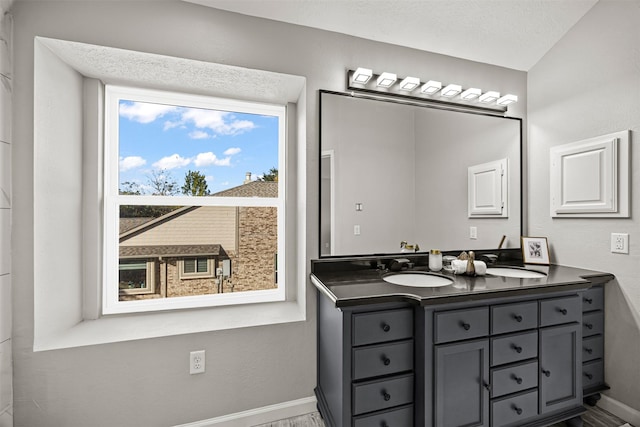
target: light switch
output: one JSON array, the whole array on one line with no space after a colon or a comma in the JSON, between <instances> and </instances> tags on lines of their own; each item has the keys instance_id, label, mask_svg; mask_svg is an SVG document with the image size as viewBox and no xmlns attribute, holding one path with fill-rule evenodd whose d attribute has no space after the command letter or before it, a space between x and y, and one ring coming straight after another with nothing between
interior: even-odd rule
<instances>
[{"instance_id":1,"label":"light switch","mask_svg":"<svg viewBox=\"0 0 640 427\"><path fill-rule=\"evenodd\" d=\"M354 235L360 235L360 225L354 225Z\"/></svg>"}]
</instances>

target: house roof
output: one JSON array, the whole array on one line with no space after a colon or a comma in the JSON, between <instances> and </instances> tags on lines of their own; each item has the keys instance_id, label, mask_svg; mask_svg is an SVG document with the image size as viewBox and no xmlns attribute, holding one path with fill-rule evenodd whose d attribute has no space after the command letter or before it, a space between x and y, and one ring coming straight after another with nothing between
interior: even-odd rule
<instances>
[{"instance_id":1,"label":"house roof","mask_svg":"<svg viewBox=\"0 0 640 427\"><path fill-rule=\"evenodd\" d=\"M278 198L278 181L251 181L251 182L225 190L213 194L210 196L219 197L261 197Z\"/></svg>"},{"instance_id":2,"label":"house roof","mask_svg":"<svg viewBox=\"0 0 640 427\"><path fill-rule=\"evenodd\" d=\"M121 234L131 230L144 224L154 219L153 217L136 217L134 218L120 218L119 225L119 233Z\"/></svg>"},{"instance_id":3,"label":"house roof","mask_svg":"<svg viewBox=\"0 0 640 427\"><path fill-rule=\"evenodd\" d=\"M226 256L226 253L219 243L211 245L171 245L149 246L126 246L120 245L119 250L119 258L125 258L156 257L172 257L195 256Z\"/></svg>"}]
</instances>

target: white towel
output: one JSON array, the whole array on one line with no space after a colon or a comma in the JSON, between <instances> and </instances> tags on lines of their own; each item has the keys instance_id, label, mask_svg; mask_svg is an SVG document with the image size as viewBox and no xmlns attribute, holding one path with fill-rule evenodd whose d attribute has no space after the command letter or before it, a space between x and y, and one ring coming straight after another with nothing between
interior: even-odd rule
<instances>
[{"instance_id":1,"label":"white towel","mask_svg":"<svg viewBox=\"0 0 640 427\"><path fill-rule=\"evenodd\" d=\"M456 260L458 259L452 261L452 267L455 274L465 274L467 266L468 260ZM481 261L474 261L474 266L476 274L477 275L481 276L486 274L487 267L485 262Z\"/></svg>"}]
</instances>

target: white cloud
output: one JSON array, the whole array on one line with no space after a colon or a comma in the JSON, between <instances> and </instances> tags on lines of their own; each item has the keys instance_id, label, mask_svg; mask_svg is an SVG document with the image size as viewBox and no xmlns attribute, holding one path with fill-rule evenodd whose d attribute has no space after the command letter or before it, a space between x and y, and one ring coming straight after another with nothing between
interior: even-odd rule
<instances>
[{"instance_id":1,"label":"white cloud","mask_svg":"<svg viewBox=\"0 0 640 427\"><path fill-rule=\"evenodd\" d=\"M226 157L222 159L218 158L214 153L210 152L203 152L205 153L200 153L195 157L194 161L194 165L198 167L209 166L213 165L218 166L230 166L230 158Z\"/></svg>"},{"instance_id":2,"label":"white cloud","mask_svg":"<svg viewBox=\"0 0 640 427\"><path fill-rule=\"evenodd\" d=\"M122 156L119 161L119 170L122 172L136 168L140 167L146 164L146 160L139 156L130 156L122 158Z\"/></svg>"},{"instance_id":3,"label":"white cloud","mask_svg":"<svg viewBox=\"0 0 640 427\"><path fill-rule=\"evenodd\" d=\"M228 149L223 153L223 154L227 156L231 156L237 154L241 152L241 149L236 147L232 147Z\"/></svg>"},{"instance_id":4,"label":"white cloud","mask_svg":"<svg viewBox=\"0 0 640 427\"><path fill-rule=\"evenodd\" d=\"M191 163L192 160L188 158L184 158L177 154L174 154L163 158L153 164L154 167L160 169L164 169L168 170L172 169L186 166Z\"/></svg>"},{"instance_id":5,"label":"white cloud","mask_svg":"<svg viewBox=\"0 0 640 427\"><path fill-rule=\"evenodd\" d=\"M237 135L252 130L257 126L249 120L236 120L234 115L229 112L220 111L189 108L184 108L182 115L183 122L192 122L197 128L204 129L209 129L218 134L225 135Z\"/></svg>"},{"instance_id":6,"label":"white cloud","mask_svg":"<svg viewBox=\"0 0 640 427\"><path fill-rule=\"evenodd\" d=\"M124 103L119 106L119 115L134 121L145 124L150 123L163 116L168 113L173 112L178 110L178 108L174 106L139 102L134 102L130 103Z\"/></svg>"},{"instance_id":7,"label":"white cloud","mask_svg":"<svg viewBox=\"0 0 640 427\"><path fill-rule=\"evenodd\" d=\"M192 139L206 139L211 137L211 135L206 132L198 130L196 130L189 133L189 137Z\"/></svg>"}]
</instances>

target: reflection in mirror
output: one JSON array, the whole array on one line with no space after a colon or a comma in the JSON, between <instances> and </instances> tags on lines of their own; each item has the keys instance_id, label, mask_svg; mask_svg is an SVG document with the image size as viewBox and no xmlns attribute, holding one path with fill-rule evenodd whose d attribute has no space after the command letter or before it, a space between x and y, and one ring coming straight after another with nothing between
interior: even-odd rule
<instances>
[{"instance_id":1,"label":"reflection in mirror","mask_svg":"<svg viewBox=\"0 0 640 427\"><path fill-rule=\"evenodd\" d=\"M422 252L434 248L445 250L497 248L505 235L503 248L518 248L522 230L521 193L521 119L406 104L339 93L321 91L321 129L320 256L390 253L400 252L400 241L419 245Z\"/></svg>"}]
</instances>

